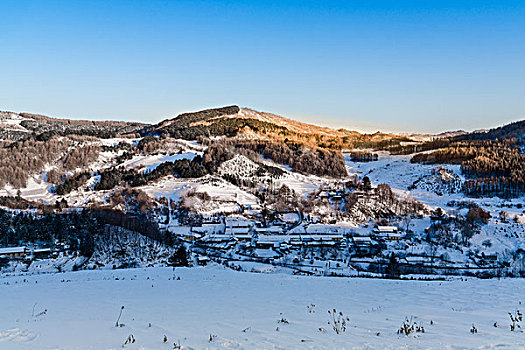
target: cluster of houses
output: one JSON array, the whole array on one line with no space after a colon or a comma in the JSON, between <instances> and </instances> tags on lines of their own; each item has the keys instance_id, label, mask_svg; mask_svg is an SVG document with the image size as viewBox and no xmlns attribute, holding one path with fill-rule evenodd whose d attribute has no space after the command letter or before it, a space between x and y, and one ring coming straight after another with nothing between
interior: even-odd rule
<instances>
[{"instance_id":1,"label":"cluster of houses","mask_svg":"<svg viewBox=\"0 0 525 350\"><path fill-rule=\"evenodd\" d=\"M183 234L181 238L190 243L225 248L229 248L241 243L247 247L262 249L269 249L284 252L288 249L307 247L334 247L348 250L358 255L371 255L376 253L385 242L393 242L400 241L404 235L394 226L378 226L368 235L358 235L341 226L317 224L305 224L298 227L300 220L299 214L282 217L268 226L260 222L244 218L224 218L223 223L213 222L206 222L199 226L192 227L190 231Z\"/></svg>"},{"instance_id":2,"label":"cluster of houses","mask_svg":"<svg viewBox=\"0 0 525 350\"><path fill-rule=\"evenodd\" d=\"M57 257L62 254L68 254L70 249L69 245L63 242L56 242L51 248L47 247L45 248L32 245L24 246L10 247L6 247L0 248L0 259L7 260L29 260L44 259L53 258Z\"/></svg>"}]
</instances>

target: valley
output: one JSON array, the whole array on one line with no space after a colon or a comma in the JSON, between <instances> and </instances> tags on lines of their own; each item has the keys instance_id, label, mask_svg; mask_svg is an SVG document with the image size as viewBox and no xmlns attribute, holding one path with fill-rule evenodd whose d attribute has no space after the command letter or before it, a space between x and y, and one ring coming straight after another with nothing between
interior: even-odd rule
<instances>
[{"instance_id":1,"label":"valley","mask_svg":"<svg viewBox=\"0 0 525 350\"><path fill-rule=\"evenodd\" d=\"M236 270L266 272L282 268L294 274L326 276L409 278L444 278L454 276L500 277L523 275L525 241L523 196L468 196L464 185L473 178L465 174L461 164L414 162L414 154L405 154L407 149L426 149L417 156L433 153L433 147L450 147L451 139L408 142L406 138L387 134L364 135L343 130L331 134L328 129L290 121L282 117L231 106L182 115L154 126L104 122L93 124L111 138L92 137L93 125L79 121L75 127L62 126L63 120L41 117L29 122L28 115L3 114L4 134L25 129L26 139L4 142L4 185L0 192L0 202L3 206L2 241L6 251L16 248L22 253L14 257L2 253L2 274L29 273L43 264L35 252L46 248L52 253L46 272L103 268L171 266L179 253L184 255L185 265L219 264ZM75 229L79 220L86 220L93 228L86 231ZM18 156L22 160L13 167L8 166ZM344 148L358 145L371 148ZM36 128L34 122L46 125Z\"/></svg>"}]
</instances>

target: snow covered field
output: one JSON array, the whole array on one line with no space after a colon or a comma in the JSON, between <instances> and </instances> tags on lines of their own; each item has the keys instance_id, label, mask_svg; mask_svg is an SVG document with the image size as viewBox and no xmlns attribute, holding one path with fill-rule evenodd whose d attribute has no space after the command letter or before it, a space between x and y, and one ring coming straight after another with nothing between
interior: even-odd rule
<instances>
[{"instance_id":1,"label":"snow covered field","mask_svg":"<svg viewBox=\"0 0 525 350\"><path fill-rule=\"evenodd\" d=\"M525 334L510 331L508 313L520 308L525 289L524 280L505 280L402 281L362 279L299 277L286 274L260 274L236 272L215 265L204 268L161 268L94 271L38 275L0 277L0 349L173 349L174 341L185 349L416 349L424 348L443 349L484 348L516 349L525 347ZM350 318L348 330L337 335L327 323L329 319L327 311L334 308ZM406 316L424 326L426 332L408 336L395 334ZM114 327L121 307L125 306L121 318L122 327ZM131 334L136 342L122 346ZM473 323L478 330L475 335L470 332Z\"/></svg>"}]
</instances>

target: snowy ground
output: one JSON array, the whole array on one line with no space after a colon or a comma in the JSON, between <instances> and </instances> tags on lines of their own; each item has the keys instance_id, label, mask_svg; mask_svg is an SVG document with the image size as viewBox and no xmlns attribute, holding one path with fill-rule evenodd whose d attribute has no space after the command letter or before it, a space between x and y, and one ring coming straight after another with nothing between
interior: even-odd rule
<instances>
[{"instance_id":1,"label":"snowy ground","mask_svg":"<svg viewBox=\"0 0 525 350\"><path fill-rule=\"evenodd\" d=\"M186 153L167 155L159 154L161 155L140 155L136 156L129 160L121 164L124 168L137 168L147 172L149 172L155 169L161 164L165 162L174 162L178 160L187 159L191 161L197 154L196 153L186 152Z\"/></svg>"},{"instance_id":2,"label":"snowy ground","mask_svg":"<svg viewBox=\"0 0 525 350\"><path fill-rule=\"evenodd\" d=\"M486 249L486 253L502 252L506 249L513 251L525 247L525 236L524 232L525 212L521 206L525 205L525 197L510 199L504 199L497 197L486 197L478 198L468 197L461 193L446 193L439 195L434 192L418 189L410 191L406 189L418 179L431 173L432 169L436 169L440 165L431 165L415 163L410 163L411 155L405 156L391 155L385 152L378 152L380 160L371 162L352 162L347 155L345 161L350 174L356 174L369 177L374 185L388 183L396 193L402 196L409 195L432 208L440 207L454 215L455 208L447 205L451 202L473 201L492 215L489 224L481 227L481 233L474 236L472 243L479 248L482 242L488 239L492 244L491 249ZM424 220L414 220L412 228L415 232L423 232L424 227L428 227L428 221ZM464 181L459 165L447 165L441 165L455 174ZM498 217L501 210L506 212L509 219L505 222L501 222ZM458 212L464 216L469 209L463 209ZM514 233L515 238L504 235ZM517 222L513 223L515 217Z\"/></svg>"},{"instance_id":3,"label":"snowy ground","mask_svg":"<svg viewBox=\"0 0 525 350\"><path fill-rule=\"evenodd\" d=\"M422 176L430 174L432 169L436 169L439 165L430 165L418 163L409 163L413 155L391 155L386 152L375 152L379 154L379 160L370 162L352 162L347 155L345 160L349 174L357 174L360 176L368 176L374 185L383 184L389 184L393 190L400 194L409 194L419 201L432 206L445 206L449 200L460 200L466 198L461 194L450 194L443 196L439 196L432 192L420 190L410 191L406 189ZM459 165L448 165L441 165L451 171L463 179Z\"/></svg>"},{"instance_id":4,"label":"snowy ground","mask_svg":"<svg viewBox=\"0 0 525 350\"><path fill-rule=\"evenodd\" d=\"M106 271L86 271L70 273L0 277L0 349L172 349L175 341L187 349L410 349L430 348L437 349L493 348L514 349L525 347L525 334L510 331L508 313L519 309L525 288L522 280L462 280L434 282L302 277L283 274L265 274L243 273L212 266L205 268L182 269L159 268ZM328 310L334 308L351 318L347 331L338 335L328 325ZM424 325L425 333L409 336L395 334L406 316ZM120 321L124 327L114 327L121 305L124 309ZM136 341L132 344L122 346L131 334ZM478 330L477 334L469 333L473 323ZM285 318L289 323L277 322ZM165 335L168 343L162 343Z\"/></svg>"}]
</instances>

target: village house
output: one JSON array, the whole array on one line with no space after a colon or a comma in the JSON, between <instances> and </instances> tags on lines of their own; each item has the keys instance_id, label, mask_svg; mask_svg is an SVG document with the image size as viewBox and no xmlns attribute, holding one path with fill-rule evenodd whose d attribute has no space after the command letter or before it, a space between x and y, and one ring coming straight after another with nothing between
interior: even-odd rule
<instances>
[{"instance_id":1,"label":"village house","mask_svg":"<svg viewBox=\"0 0 525 350\"><path fill-rule=\"evenodd\" d=\"M221 223L203 223L203 224L196 226L192 226L190 230L191 232L198 233L207 234L209 233L220 232L224 231L224 225Z\"/></svg>"},{"instance_id":2,"label":"village house","mask_svg":"<svg viewBox=\"0 0 525 350\"><path fill-rule=\"evenodd\" d=\"M322 224L311 224L307 226L305 230L307 234L312 235L313 235L338 234L344 232L344 230L342 227L338 226Z\"/></svg>"},{"instance_id":3,"label":"village house","mask_svg":"<svg viewBox=\"0 0 525 350\"><path fill-rule=\"evenodd\" d=\"M349 242L351 246L353 252L354 252L358 255L369 255L372 253L374 244L373 240L368 236L352 236L350 242Z\"/></svg>"},{"instance_id":4,"label":"village house","mask_svg":"<svg viewBox=\"0 0 525 350\"><path fill-rule=\"evenodd\" d=\"M268 249L279 248L283 245L285 245L289 241L289 237L287 236L264 235L263 235L259 235L256 242L256 247L261 248Z\"/></svg>"},{"instance_id":5,"label":"village house","mask_svg":"<svg viewBox=\"0 0 525 350\"><path fill-rule=\"evenodd\" d=\"M203 225L215 225L223 223L221 217L217 216L204 216L202 222Z\"/></svg>"},{"instance_id":6,"label":"village house","mask_svg":"<svg viewBox=\"0 0 525 350\"><path fill-rule=\"evenodd\" d=\"M320 192L319 197L323 199L331 199L336 201L340 200L344 197L345 193L343 190L324 190Z\"/></svg>"},{"instance_id":7,"label":"village house","mask_svg":"<svg viewBox=\"0 0 525 350\"><path fill-rule=\"evenodd\" d=\"M0 248L0 257L2 257L8 259L21 259L25 258L26 254L26 248L27 247L24 246L20 247L10 247Z\"/></svg>"},{"instance_id":8,"label":"village house","mask_svg":"<svg viewBox=\"0 0 525 350\"><path fill-rule=\"evenodd\" d=\"M496 253L487 254L486 255L484 251L480 254L476 254L474 259L473 259L479 266L483 266L492 265L496 264L498 260L498 257Z\"/></svg>"},{"instance_id":9,"label":"village house","mask_svg":"<svg viewBox=\"0 0 525 350\"><path fill-rule=\"evenodd\" d=\"M32 258L35 259L46 259L51 257L52 256L52 252L51 248L38 248L40 249L35 249L31 251Z\"/></svg>"},{"instance_id":10,"label":"village house","mask_svg":"<svg viewBox=\"0 0 525 350\"><path fill-rule=\"evenodd\" d=\"M336 246L340 245L344 242L344 238L343 234L338 234L336 233L332 234L328 233L326 234L321 234L301 235L298 237L300 241L301 245L308 246ZM292 244L294 243L292 238Z\"/></svg>"},{"instance_id":11,"label":"village house","mask_svg":"<svg viewBox=\"0 0 525 350\"><path fill-rule=\"evenodd\" d=\"M398 231L398 228L394 226L378 226L373 231L375 236L379 239L389 240L393 241L397 241L401 240L402 236Z\"/></svg>"},{"instance_id":12,"label":"village house","mask_svg":"<svg viewBox=\"0 0 525 350\"><path fill-rule=\"evenodd\" d=\"M292 225L298 223L300 219L300 215L298 213L294 212L286 212L278 215L279 220L280 220L288 225Z\"/></svg>"},{"instance_id":13,"label":"village house","mask_svg":"<svg viewBox=\"0 0 525 350\"><path fill-rule=\"evenodd\" d=\"M210 260L207 256L197 256L196 260L197 264L197 265L202 266L206 266Z\"/></svg>"},{"instance_id":14,"label":"village house","mask_svg":"<svg viewBox=\"0 0 525 350\"><path fill-rule=\"evenodd\" d=\"M238 218L225 218L225 230L224 235L248 235L251 231L253 226L253 222L249 220Z\"/></svg>"},{"instance_id":15,"label":"village house","mask_svg":"<svg viewBox=\"0 0 525 350\"><path fill-rule=\"evenodd\" d=\"M282 227L280 226L271 226L269 227L256 227L254 230L256 234L261 235L282 235L284 232Z\"/></svg>"}]
</instances>

